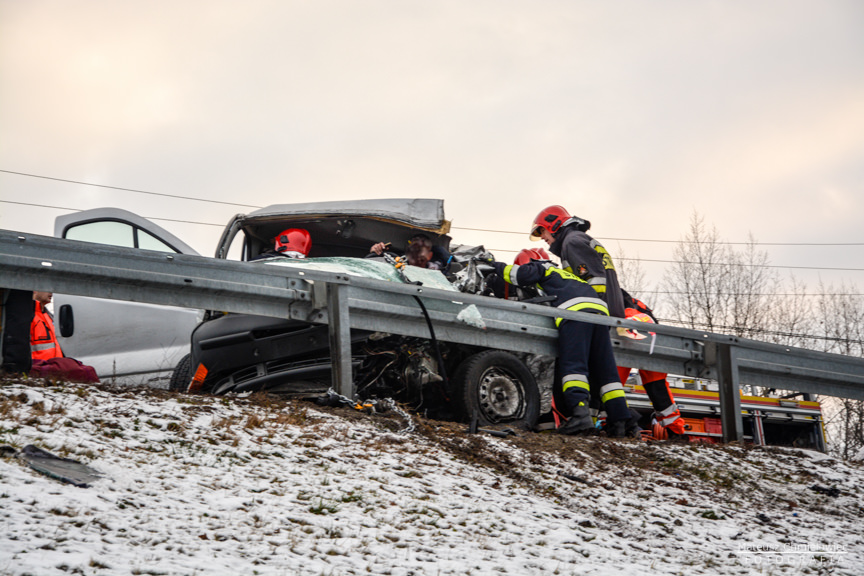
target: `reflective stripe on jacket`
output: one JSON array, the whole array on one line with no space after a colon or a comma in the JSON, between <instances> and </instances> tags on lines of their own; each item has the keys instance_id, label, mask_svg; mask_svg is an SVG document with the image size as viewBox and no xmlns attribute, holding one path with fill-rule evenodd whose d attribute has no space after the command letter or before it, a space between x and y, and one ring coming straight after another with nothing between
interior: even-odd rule
<instances>
[{"instance_id":1,"label":"reflective stripe on jacket","mask_svg":"<svg viewBox=\"0 0 864 576\"><path fill-rule=\"evenodd\" d=\"M63 357L62 351L58 342L57 342L53 320L49 312L43 308L39 302L35 302L35 314L31 326L30 334L31 354L33 360L47 360L53 358Z\"/></svg>"},{"instance_id":2,"label":"reflective stripe on jacket","mask_svg":"<svg viewBox=\"0 0 864 576\"><path fill-rule=\"evenodd\" d=\"M525 287L536 285L549 295L555 297L552 306L566 310L579 311L607 315L609 314L606 304L586 282L570 272L556 267L549 261L534 261L521 265L507 265L495 262L496 271L507 283ZM556 318L556 326L560 325L562 318Z\"/></svg>"},{"instance_id":3,"label":"reflective stripe on jacket","mask_svg":"<svg viewBox=\"0 0 864 576\"><path fill-rule=\"evenodd\" d=\"M561 259L563 269L572 273L589 283L607 304L610 316L624 318L624 303L615 268L611 257L602 244L584 232L569 225L564 227L558 232L554 241L550 246L550 251Z\"/></svg>"}]
</instances>

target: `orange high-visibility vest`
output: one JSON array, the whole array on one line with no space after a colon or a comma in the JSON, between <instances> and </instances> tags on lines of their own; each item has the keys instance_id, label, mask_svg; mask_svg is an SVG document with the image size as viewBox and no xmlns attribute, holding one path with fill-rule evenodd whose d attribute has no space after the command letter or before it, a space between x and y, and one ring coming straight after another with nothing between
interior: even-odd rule
<instances>
[{"instance_id":1,"label":"orange high-visibility vest","mask_svg":"<svg viewBox=\"0 0 864 576\"><path fill-rule=\"evenodd\" d=\"M39 302L35 302L35 314L31 326L30 336L31 350L31 355L33 360L47 360L53 358L63 357L62 351L56 338L53 320L50 314Z\"/></svg>"}]
</instances>

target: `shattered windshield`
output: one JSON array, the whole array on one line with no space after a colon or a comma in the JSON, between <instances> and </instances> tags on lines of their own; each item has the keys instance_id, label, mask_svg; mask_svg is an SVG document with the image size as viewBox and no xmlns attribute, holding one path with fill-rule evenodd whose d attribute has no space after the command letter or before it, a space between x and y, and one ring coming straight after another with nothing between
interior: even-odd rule
<instances>
[{"instance_id":1,"label":"shattered windshield","mask_svg":"<svg viewBox=\"0 0 864 576\"><path fill-rule=\"evenodd\" d=\"M330 257L299 259L285 258L281 256L260 261L268 265L283 266L301 269L344 274L399 283L404 283L403 279L393 265L376 259L343 257ZM419 281L425 287L452 291L457 294L459 293L441 272L413 266L405 266L403 269L406 277L413 282ZM451 301L461 309L457 313L457 319L469 325L480 328L485 328L485 324L479 311L474 305L465 305L456 301Z\"/></svg>"}]
</instances>

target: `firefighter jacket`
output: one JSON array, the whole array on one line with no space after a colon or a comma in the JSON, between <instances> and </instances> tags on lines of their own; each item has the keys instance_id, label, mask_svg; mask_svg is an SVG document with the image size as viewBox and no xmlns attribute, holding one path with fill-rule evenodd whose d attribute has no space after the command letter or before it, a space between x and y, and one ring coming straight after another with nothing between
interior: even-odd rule
<instances>
[{"instance_id":1,"label":"firefighter jacket","mask_svg":"<svg viewBox=\"0 0 864 576\"><path fill-rule=\"evenodd\" d=\"M33 360L45 360L63 357L62 351L56 337L53 320L51 314L39 302L35 302L35 314L31 324L30 336L31 354Z\"/></svg>"},{"instance_id":2,"label":"firefighter jacket","mask_svg":"<svg viewBox=\"0 0 864 576\"><path fill-rule=\"evenodd\" d=\"M610 255L600 243L584 232L577 229L576 225L566 225L557 234L554 241L550 246L550 251L561 259L562 268L587 282L607 304L611 316L625 318L624 305L616 271Z\"/></svg>"},{"instance_id":3,"label":"firefighter jacket","mask_svg":"<svg viewBox=\"0 0 864 576\"><path fill-rule=\"evenodd\" d=\"M547 295L556 297L550 305L561 309L609 315L607 306L584 280L565 270L555 267L553 263L548 261L533 261L522 265L506 265L500 262L494 262L497 275L507 283L519 286L528 287L535 285L543 290ZM556 318L556 326L560 325L562 318Z\"/></svg>"}]
</instances>

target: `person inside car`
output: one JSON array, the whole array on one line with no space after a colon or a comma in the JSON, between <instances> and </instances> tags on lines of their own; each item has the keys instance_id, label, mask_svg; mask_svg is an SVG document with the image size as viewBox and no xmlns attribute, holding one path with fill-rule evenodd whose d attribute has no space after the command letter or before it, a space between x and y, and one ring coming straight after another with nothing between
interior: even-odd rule
<instances>
[{"instance_id":1,"label":"person inside car","mask_svg":"<svg viewBox=\"0 0 864 576\"><path fill-rule=\"evenodd\" d=\"M409 239L407 248L405 254L409 265L434 270L439 270L446 274L449 270L452 261L452 257L448 251L440 246L433 245L430 238L424 234L418 234ZM391 243L379 242L370 247L370 252L380 256L391 247Z\"/></svg>"}]
</instances>

